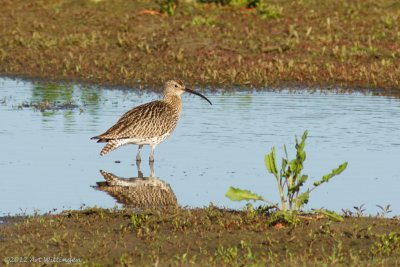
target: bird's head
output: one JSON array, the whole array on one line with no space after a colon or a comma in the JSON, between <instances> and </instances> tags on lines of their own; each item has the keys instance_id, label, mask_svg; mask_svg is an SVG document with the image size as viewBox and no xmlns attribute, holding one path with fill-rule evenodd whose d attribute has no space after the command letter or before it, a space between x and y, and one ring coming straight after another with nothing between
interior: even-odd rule
<instances>
[{"instance_id":1,"label":"bird's head","mask_svg":"<svg viewBox=\"0 0 400 267\"><path fill-rule=\"evenodd\" d=\"M211 101L203 95L193 90L188 88L184 85L182 81L178 80L170 80L166 82L164 86L164 95L173 95L180 96L182 93L187 92L197 95L201 97L207 101L212 105Z\"/></svg>"}]
</instances>

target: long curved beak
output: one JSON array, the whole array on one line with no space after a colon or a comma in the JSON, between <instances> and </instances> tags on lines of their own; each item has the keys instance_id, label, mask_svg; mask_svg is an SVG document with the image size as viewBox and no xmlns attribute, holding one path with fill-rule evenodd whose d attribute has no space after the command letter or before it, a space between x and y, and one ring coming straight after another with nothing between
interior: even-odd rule
<instances>
[{"instance_id":1,"label":"long curved beak","mask_svg":"<svg viewBox=\"0 0 400 267\"><path fill-rule=\"evenodd\" d=\"M197 95L201 97L207 101L208 101L211 106L212 104L212 102L206 97L200 93L197 92L191 89L187 88L185 88L185 91L190 93L193 94Z\"/></svg>"}]
</instances>

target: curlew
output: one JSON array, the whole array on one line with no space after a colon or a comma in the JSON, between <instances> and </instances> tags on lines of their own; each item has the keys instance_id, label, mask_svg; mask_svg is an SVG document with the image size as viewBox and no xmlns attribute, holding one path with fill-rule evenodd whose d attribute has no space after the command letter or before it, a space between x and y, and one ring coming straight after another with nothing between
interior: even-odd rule
<instances>
[{"instance_id":1,"label":"curlew","mask_svg":"<svg viewBox=\"0 0 400 267\"><path fill-rule=\"evenodd\" d=\"M163 141L172 133L176 126L182 110L181 93L188 92L200 96L212 105L211 101L203 95L184 86L182 82L170 80L165 83L164 88L164 96L163 100L158 100L143 104L132 109L125 113L112 127L102 134L91 138L99 140L96 142L106 142L106 144L100 153L101 156L106 154L115 149L123 145L130 144L134 144L138 145L138 151L136 157L137 162L141 160L140 153L143 145L149 145L151 148L149 159L150 163L154 161L154 152L157 145Z\"/></svg>"}]
</instances>

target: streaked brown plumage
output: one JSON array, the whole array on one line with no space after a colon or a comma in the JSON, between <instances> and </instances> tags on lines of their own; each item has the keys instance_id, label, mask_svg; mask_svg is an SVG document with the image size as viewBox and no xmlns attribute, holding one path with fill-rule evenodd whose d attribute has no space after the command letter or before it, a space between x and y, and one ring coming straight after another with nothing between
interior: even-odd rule
<instances>
[{"instance_id":1,"label":"streaked brown plumage","mask_svg":"<svg viewBox=\"0 0 400 267\"><path fill-rule=\"evenodd\" d=\"M156 208L174 206L178 206L176 197L168 184L161 184L166 182L159 180L160 185L154 183L149 185L145 184L146 180L143 180L143 185L132 186L125 185L109 185L108 182L98 182L96 189L107 192L111 196L116 199L119 203L123 204L127 207L138 208ZM109 173L103 172L102 173L106 180L111 178L116 180L116 177ZM132 181L132 185L137 181Z\"/></svg>"},{"instance_id":2,"label":"streaked brown plumage","mask_svg":"<svg viewBox=\"0 0 400 267\"><path fill-rule=\"evenodd\" d=\"M138 208L159 208L178 205L176 197L169 184L157 178L154 171L153 163L150 161L150 169L151 173L149 177L144 177L140 169L140 161L137 165L138 169L138 177L126 178L122 178L110 173L104 171L100 171L106 182L97 182L97 186L96 189L107 192L111 196L116 199L119 203L123 204L127 207Z\"/></svg>"},{"instance_id":3,"label":"streaked brown plumage","mask_svg":"<svg viewBox=\"0 0 400 267\"><path fill-rule=\"evenodd\" d=\"M154 101L138 106L127 112L118 120L119 121L104 133L98 136L92 137L92 139L98 139L98 142L107 142L99 155L104 155L113 150L125 144L139 144L139 149L135 160L140 160L140 152L143 145L151 145L151 151L149 161L154 161L154 153L155 147L170 135L176 126L182 110L181 95L184 92L189 92L200 96L205 99L211 104L211 102L203 95L185 87L183 83L171 80L166 82L164 88L164 99Z\"/></svg>"}]
</instances>

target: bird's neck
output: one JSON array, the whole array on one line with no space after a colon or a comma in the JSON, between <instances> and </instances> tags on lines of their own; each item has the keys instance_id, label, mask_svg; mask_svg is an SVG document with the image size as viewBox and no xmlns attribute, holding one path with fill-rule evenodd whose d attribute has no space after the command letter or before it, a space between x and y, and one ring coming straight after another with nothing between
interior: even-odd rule
<instances>
[{"instance_id":1,"label":"bird's neck","mask_svg":"<svg viewBox=\"0 0 400 267\"><path fill-rule=\"evenodd\" d=\"M182 110L182 106L181 97L177 95L172 95L168 94L164 96L164 101L169 104L180 113Z\"/></svg>"}]
</instances>

